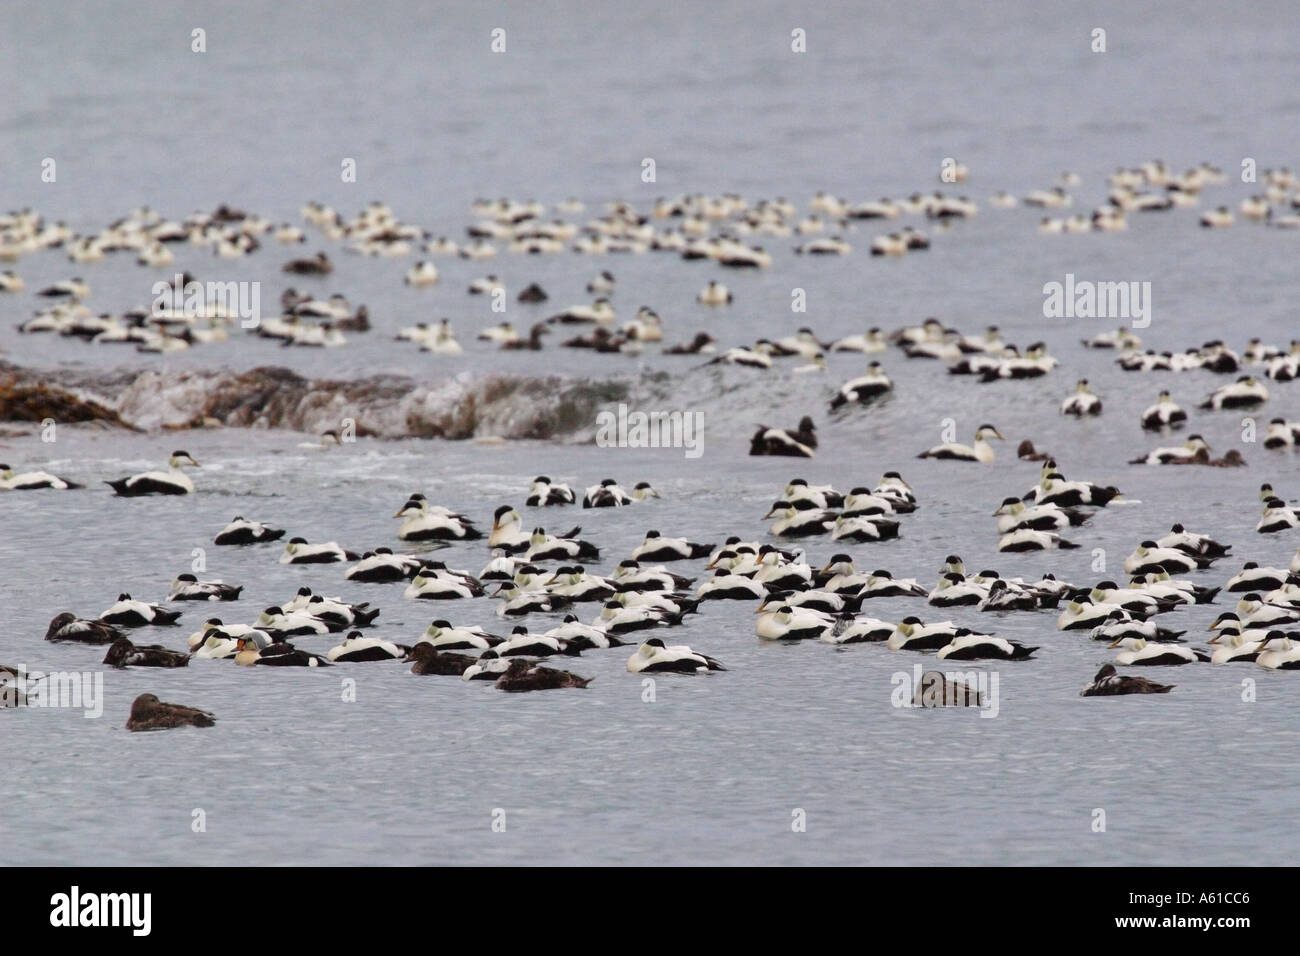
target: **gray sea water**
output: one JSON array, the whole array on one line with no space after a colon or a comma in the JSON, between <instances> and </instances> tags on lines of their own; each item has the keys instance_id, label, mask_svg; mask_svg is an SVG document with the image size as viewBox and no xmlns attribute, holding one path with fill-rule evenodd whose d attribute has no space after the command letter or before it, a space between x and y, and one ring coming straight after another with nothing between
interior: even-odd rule
<instances>
[{"instance_id":1,"label":"gray sea water","mask_svg":"<svg viewBox=\"0 0 1300 956\"><path fill-rule=\"evenodd\" d=\"M176 262L202 278L260 279L269 298L291 283L367 303L376 327L339 350L284 349L249 336L164 357L15 332L42 284L80 273L97 311L149 304L156 275L125 258L78 266L51 250L14 262L29 291L0 297L2 358L61 378L282 365L321 379L400 374L431 385L497 373L626 382L633 403L704 412L704 452L598 447L580 436L493 443L366 439L323 453L297 447L311 436L279 429L130 434L63 424L53 445L30 433L0 443L15 468L45 468L88 485L86 491L0 495L0 663L97 672L103 650L41 640L55 612L95 616L124 591L156 601L202 546L209 575L247 587L238 604L185 609L180 627L135 635L175 647L209 614L244 622L301 586L383 607L375 635L410 644L435 616L504 629L488 599L429 606L402 599L400 585L350 585L339 567L282 567L276 545L224 550L210 539L236 513L355 550L398 545L392 512L415 490L488 524L499 503L521 504L529 479L652 481L663 499L619 510L547 509L525 517L554 531L580 523L609 571L652 528L702 541L767 538L763 514L792 475L846 489L900 469L922 501L896 541L875 545L803 544L816 565L837 551L931 585L946 553L1011 576L1122 580L1123 556L1176 521L1233 545L1233 556L1194 579L1220 585L1247 560L1286 566L1300 536L1255 534L1260 481L1297 496L1296 459L1242 442L1241 414L1194 412L1190 430L1246 456L1247 469L1145 468L1124 463L1168 439L1142 433L1137 417L1163 386L1187 409L1228 379L1205 372L1130 375L1077 342L1118 322L1044 319L1042 285L1065 277L1153 283L1148 347L1179 350L1221 337L1239 350L1252 335L1282 345L1296 335L1297 235L1247 224L1202 231L1193 209L1133 217L1128 233L1039 236L1035 211L987 209L989 194L1050 186L1064 168L1081 175L1074 212L1102 202L1109 170L1160 156L1178 170L1208 159L1230 175L1201 205L1233 204L1259 189L1237 179L1243 157L1263 167L1300 164L1294 13L1286 3L1133 8L1120 4L853 5L849 4L523 5L131 5L8 3L0 11L2 207L28 207L90 231L144 203L175 217L225 201L282 221L314 198L348 213L381 198L403 219L459 239L477 195L603 203L703 191L807 201L820 189L855 201L940 188L981 201L978 217L934 236L932 251L888 262L867 257L873 225L850 234L852 256L809 260L771 239L772 269L737 275L669 255L500 257L488 263L438 259L444 278L432 291L401 286L410 259L361 259L313 236L339 266L326 281L284 282L275 245L233 264L187 247ZM1292 676L1249 666L1162 668L1170 696L1095 700L1076 696L1110 652L1042 612L1001 617L889 599L867 606L874 617L952 619L1043 648L1033 661L974 667L999 673L999 716L894 708L892 676L928 659L880 647L770 646L757 640L748 603L714 603L669 636L723 660L726 673L659 680L651 703L619 650L589 653L565 665L596 680L586 691L515 696L382 663L294 672L196 660L185 670L106 672L103 718L68 710L0 711L0 827L9 863L1281 864L1298 850L1277 822L1295 788L1300 692ZM835 354L823 376L700 367L699 358L603 356L562 349L506 354L472 341L474 332L501 319L463 291L470 278L496 272L511 288L510 318L523 325L586 297L585 281L606 267L617 275L620 318L649 303L664 317L668 342L708 329L728 346L810 325L825 338L937 317L970 333L996 322L1011 342L1045 341L1063 366L1039 381L981 385L892 350L881 358L897 389L881 405L831 418L824 403L864 360ZM1120 486L1128 499L1071 533L1080 551L999 556L992 509L1037 480L1038 466L1014 458L1023 437L1056 454L1066 475ZM118 500L99 482L154 467L176 446L200 459L196 495ZM123 728L131 700L143 692L217 712L214 730L129 735ZM812 463L746 457L755 424L792 425L805 413L817 418L823 447ZM963 441L985 420L1008 436L991 467L915 460L950 417ZM450 316L467 354L436 359L390 337L401 325ZM1063 421L1056 406L1083 376L1106 402L1101 419ZM1225 601L1160 618L1198 641ZM693 295L711 277L733 286L736 305L710 312ZM489 556L481 541L439 551L448 564L478 572ZM1266 416L1300 417L1296 385L1272 385ZM951 155L972 168L968 183L942 187L938 163ZM533 315L512 294L538 280L553 297ZM1089 52L1093 28L1107 29L1108 53ZM358 183L339 182L344 157L357 159ZM807 291L807 314L790 313L791 289ZM40 182L42 158L58 161L57 183ZM808 53L790 53L793 28L806 29ZM657 183L640 182L642 158L656 158ZM507 30L506 53L488 51L494 27ZM191 29L202 27L208 52L190 52Z\"/></svg>"}]
</instances>

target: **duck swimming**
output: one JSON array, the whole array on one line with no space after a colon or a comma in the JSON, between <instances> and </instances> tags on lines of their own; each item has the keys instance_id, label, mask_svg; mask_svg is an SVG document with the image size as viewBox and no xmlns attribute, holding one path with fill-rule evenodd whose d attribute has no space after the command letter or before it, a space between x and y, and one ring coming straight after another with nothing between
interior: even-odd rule
<instances>
[{"instance_id":1,"label":"duck swimming","mask_svg":"<svg viewBox=\"0 0 1300 956\"><path fill-rule=\"evenodd\" d=\"M192 480L181 471L183 467L198 467L199 463L183 450L177 450L168 458L168 472L149 472L107 482L119 496L140 496L154 494L179 495L191 493L195 490Z\"/></svg>"},{"instance_id":2,"label":"duck swimming","mask_svg":"<svg viewBox=\"0 0 1300 956\"><path fill-rule=\"evenodd\" d=\"M797 429L791 430L772 428L760 424L751 441L749 453L752 456L777 456L814 458L817 441L814 424L810 416L804 416L800 421Z\"/></svg>"},{"instance_id":3,"label":"duck swimming","mask_svg":"<svg viewBox=\"0 0 1300 956\"><path fill-rule=\"evenodd\" d=\"M633 499L622 489L613 478L605 478L597 485L587 488L583 500L583 508L619 507L631 504Z\"/></svg>"},{"instance_id":4,"label":"duck swimming","mask_svg":"<svg viewBox=\"0 0 1300 956\"><path fill-rule=\"evenodd\" d=\"M99 620L103 623L122 627L135 628L151 625L167 626L176 624L181 616L181 611L174 612L165 610L158 605L132 599L128 593L121 593L114 604L99 615Z\"/></svg>"},{"instance_id":5,"label":"duck swimming","mask_svg":"<svg viewBox=\"0 0 1300 956\"><path fill-rule=\"evenodd\" d=\"M343 549L334 541L318 544L309 544L305 538L295 537L288 542L280 559L281 564L318 564L360 560L360 555Z\"/></svg>"},{"instance_id":6,"label":"duck swimming","mask_svg":"<svg viewBox=\"0 0 1300 956\"><path fill-rule=\"evenodd\" d=\"M1105 664L1099 670L1091 683L1085 686L1079 695L1084 697L1113 696L1136 694L1160 694L1169 692L1177 685L1164 685L1139 676L1120 676L1112 664Z\"/></svg>"},{"instance_id":7,"label":"duck swimming","mask_svg":"<svg viewBox=\"0 0 1300 956\"><path fill-rule=\"evenodd\" d=\"M417 675L462 676L475 662L475 658L468 655L440 651L430 643L417 643L412 649L408 657L412 662L411 673Z\"/></svg>"},{"instance_id":8,"label":"duck swimming","mask_svg":"<svg viewBox=\"0 0 1300 956\"><path fill-rule=\"evenodd\" d=\"M185 573L178 576L172 584L167 600L233 601L238 599L244 587L230 585L219 582L198 582L194 574Z\"/></svg>"},{"instance_id":9,"label":"duck swimming","mask_svg":"<svg viewBox=\"0 0 1300 956\"><path fill-rule=\"evenodd\" d=\"M954 443L948 443L933 447L917 456L919 458L926 458L978 462L990 465L994 459L994 450L988 443L989 438L1004 439L995 426L984 424L977 429L973 446Z\"/></svg>"},{"instance_id":10,"label":"duck swimming","mask_svg":"<svg viewBox=\"0 0 1300 956\"><path fill-rule=\"evenodd\" d=\"M531 507L537 507L570 504L575 503L576 499L574 492L567 484L554 482L547 476L538 476L533 481L530 487L524 505Z\"/></svg>"},{"instance_id":11,"label":"duck swimming","mask_svg":"<svg viewBox=\"0 0 1300 956\"><path fill-rule=\"evenodd\" d=\"M245 638L240 638L237 642L237 652L235 656L235 663L240 666L293 666L312 667L331 666L329 661L319 655L307 653L284 641L277 641L264 648L259 648L256 644Z\"/></svg>"},{"instance_id":12,"label":"duck swimming","mask_svg":"<svg viewBox=\"0 0 1300 956\"><path fill-rule=\"evenodd\" d=\"M1115 663L1121 665L1167 666L1210 661L1210 655L1181 646L1167 643L1150 643L1142 638L1121 638L1109 646L1123 648L1116 656Z\"/></svg>"},{"instance_id":13,"label":"duck swimming","mask_svg":"<svg viewBox=\"0 0 1300 956\"><path fill-rule=\"evenodd\" d=\"M495 684L497 689L509 692L522 692L551 689L576 688L586 688L594 678L583 678L570 672L546 667L518 658L510 660L506 669L498 678Z\"/></svg>"},{"instance_id":14,"label":"duck swimming","mask_svg":"<svg viewBox=\"0 0 1300 956\"><path fill-rule=\"evenodd\" d=\"M59 490L78 489L84 486L42 471L17 473L7 464L0 464L0 490L20 491L46 489Z\"/></svg>"},{"instance_id":15,"label":"duck swimming","mask_svg":"<svg viewBox=\"0 0 1300 956\"><path fill-rule=\"evenodd\" d=\"M142 694L133 701L128 719L125 726L128 731L140 732L171 729L187 726L202 727L211 727L215 725L215 716L210 712L191 707L164 702L152 694Z\"/></svg>"},{"instance_id":16,"label":"duck swimming","mask_svg":"<svg viewBox=\"0 0 1300 956\"><path fill-rule=\"evenodd\" d=\"M627 669L633 673L704 673L710 671L726 671L725 667L715 659L695 651L687 645L666 646L661 638L650 638L640 645L637 650L628 660Z\"/></svg>"},{"instance_id":17,"label":"duck swimming","mask_svg":"<svg viewBox=\"0 0 1300 956\"><path fill-rule=\"evenodd\" d=\"M1102 410L1102 403L1096 394L1091 391L1087 379L1080 379L1073 394L1061 403L1061 413L1079 417L1100 415Z\"/></svg>"},{"instance_id":18,"label":"duck swimming","mask_svg":"<svg viewBox=\"0 0 1300 956\"><path fill-rule=\"evenodd\" d=\"M879 362L874 361L869 364L867 374L844 383L829 404L832 411L851 403L866 404L887 394L893 389L893 384L881 367Z\"/></svg>"},{"instance_id":19,"label":"duck swimming","mask_svg":"<svg viewBox=\"0 0 1300 956\"><path fill-rule=\"evenodd\" d=\"M285 530L272 528L260 522L247 520L242 516L237 516L219 532L214 540L215 545L241 545L279 540L285 534Z\"/></svg>"},{"instance_id":20,"label":"duck swimming","mask_svg":"<svg viewBox=\"0 0 1300 956\"><path fill-rule=\"evenodd\" d=\"M189 654L164 648L160 645L136 645L126 638L121 638L110 646L103 663L108 666L119 668L125 668L130 666L172 668L188 666Z\"/></svg>"},{"instance_id":21,"label":"duck swimming","mask_svg":"<svg viewBox=\"0 0 1300 956\"><path fill-rule=\"evenodd\" d=\"M940 659L961 660L1022 660L1031 658L1038 648L1026 646L1016 642L985 635L958 636L939 649L936 656Z\"/></svg>"},{"instance_id":22,"label":"duck swimming","mask_svg":"<svg viewBox=\"0 0 1300 956\"><path fill-rule=\"evenodd\" d=\"M642 543L635 548L631 556L632 560L655 562L683 560L706 557L714 550L716 544L703 544L690 542L683 538L665 538L656 529L647 532Z\"/></svg>"},{"instance_id":23,"label":"duck swimming","mask_svg":"<svg viewBox=\"0 0 1300 956\"><path fill-rule=\"evenodd\" d=\"M80 619L70 612L61 612L52 619L47 629L45 637L47 641L95 644L106 644L111 643L125 636L123 631L109 623L96 619Z\"/></svg>"},{"instance_id":24,"label":"duck swimming","mask_svg":"<svg viewBox=\"0 0 1300 956\"><path fill-rule=\"evenodd\" d=\"M368 662L403 658L412 652L412 648L375 638L366 637L359 631L354 630L348 633L342 643L330 649L326 656L331 663L343 663Z\"/></svg>"}]
</instances>

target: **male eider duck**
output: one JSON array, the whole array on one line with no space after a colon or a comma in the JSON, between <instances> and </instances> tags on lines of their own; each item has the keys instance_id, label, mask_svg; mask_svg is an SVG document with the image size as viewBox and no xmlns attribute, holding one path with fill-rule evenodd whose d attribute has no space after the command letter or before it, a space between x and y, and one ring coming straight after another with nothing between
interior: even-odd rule
<instances>
[{"instance_id":1,"label":"male eider duck","mask_svg":"<svg viewBox=\"0 0 1300 956\"><path fill-rule=\"evenodd\" d=\"M46 489L59 490L78 489L84 486L42 471L17 473L7 464L0 464L0 490L12 490L16 491Z\"/></svg>"},{"instance_id":2,"label":"male eider duck","mask_svg":"<svg viewBox=\"0 0 1300 956\"><path fill-rule=\"evenodd\" d=\"M970 635L955 638L937 651L937 658L963 661L984 660L1022 660L1031 658L1038 647L1025 646L1017 642L984 635Z\"/></svg>"},{"instance_id":3,"label":"male eider duck","mask_svg":"<svg viewBox=\"0 0 1300 956\"><path fill-rule=\"evenodd\" d=\"M605 478L599 484L587 488L583 500L583 508L593 508L616 507L624 506L632 503L632 497L622 490L617 481L611 478Z\"/></svg>"},{"instance_id":4,"label":"male eider duck","mask_svg":"<svg viewBox=\"0 0 1300 956\"><path fill-rule=\"evenodd\" d=\"M1079 417L1100 415L1102 410L1102 403L1098 396L1090 390L1088 379L1082 379L1077 383L1075 393L1063 401L1061 405L1061 413Z\"/></svg>"},{"instance_id":5,"label":"male eider duck","mask_svg":"<svg viewBox=\"0 0 1300 956\"><path fill-rule=\"evenodd\" d=\"M215 545L241 545L279 540L285 533L284 529L275 529L257 521L251 521L241 516L237 516L219 532L214 540Z\"/></svg>"},{"instance_id":6,"label":"male eider duck","mask_svg":"<svg viewBox=\"0 0 1300 956\"><path fill-rule=\"evenodd\" d=\"M133 701L128 719L125 726L128 731L143 732L170 729L187 726L202 727L211 727L215 725L215 718L212 713L196 708L164 702L152 694L142 694Z\"/></svg>"},{"instance_id":7,"label":"male eider duck","mask_svg":"<svg viewBox=\"0 0 1300 956\"><path fill-rule=\"evenodd\" d=\"M586 290L589 294L598 295L608 295L613 293L615 289L616 281L614 276L607 270L601 272L586 284Z\"/></svg>"},{"instance_id":8,"label":"male eider duck","mask_svg":"<svg viewBox=\"0 0 1300 956\"><path fill-rule=\"evenodd\" d=\"M830 403L830 409L835 410L849 403L866 404L887 394L893 390L893 384L878 362L874 361L868 364L867 374L844 383Z\"/></svg>"},{"instance_id":9,"label":"male eider duck","mask_svg":"<svg viewBox=\"0 0 1300 956\"><path fill-rule=\"evenodd\" d=\"M245 638L240 638L237 642L237 652L235 656L235 663L240 666L288 666L311 667L331 666L329 661L319 655L313 654L297 649L293 645L283 641L277 641L264 648L259 648L257 644Z\"/></svg>"},{"instance_id":10,"label":"male eider duck","mask_svg":"<svg viewBox=\"0 0 1300 956\"><path fill-rule=\"evenodd\" d=\"M727 669L718 661L708 656L696 652L687 645L666 646L661 638L650 638L638 647L637 651L628 659L627 668L631 673L658 673L663 672L686 673L703 673L709 671L723 671Z\"/></svg>"},{"instance_id":11,"label":"male eider duck","mask_svg":"<svg viewBox=\"0 0 1300 956\"><path fill-rule=\"evenodd\" d=\"M183 450L177 450L168 458L168 472L148 472L117 480L106 481L119 496L140 496L154 494L179 495L193 493L194 485L190 478L183 473L181 469L186 466L199 467L199 463Z\"/></svg>"},{"instance_id":12,"label":"male eider duck","mask_svg":"<svg viewBox=\"0 0 1300 956\"><path fill-rule=\"evenodd\" d=\"M994 461L994 450L988 442L988 438L996 438L1000 440L1004 438L994 425L984 424L979 427L975 434L973 446L955 443L948 443L933 447L917 456L919 458L929 458L977 462L988 464Z\"/></svg>"},{"instance_id":13,"label":"male eider duck","mask_svg":"<svg viewBox=\"0 0 1300 956\"><path fill-rule=\"evenodd\" d=\"M414 287L428 287L436 284L439 279L439 272L435 265L428 261L418 261L406 273L404 277L404 284Z\"/></svg>"},{"instance_id":14,"label":"male eider duck","mask_svg":"<svg viewBox=\"0 0 1300 956\"><path fill-rule=\"evenodd\" d=\"M1155 431L1165 428L1177 428L1187 422L1187 413L1173 401L1168 391L1161 391L1155 404L1149 407L1143 412L1141 421L1143 429Z\"/></svg>"},{"instance_id":15,"label":"male eider duck","mask_svg":"<svg viewBox=\"0 0 1300 956\"><path fill-rule=\"evenodd\" d=\"M412 648L375 638L365 637L361 632L355 630L348 633L342 643L330 649L327 653L327 659L334 663L368 662L403 658L411 652Z\"/></svg>"},{"instance_id":16,"label":"male eider duck","mask_svg":"<svg viewBox=\"0 0 1300 956\"><path fill-rule=\"evenodd\" d=\"M1267 401L1269 393L1266 387L1252 376L1247 375L1239 378L1236 382L1223 386L1216 390L1200 404L1197 408L1218 410L1233 409L1249 409L1257 407Z\"/></svg>"},{"instance_id":17,"label":"male eider duck","mask_svg":"<svg viewBox=\"0 0 1300 956\"><path fill-rule=\"evenodd\" d=\"M1184 445L1176 447L1160 447L1142 457L1131 460L1130 464L1160 465L1198 463L1199 458L1209 459L1210 448L1200 434L1189 436Z\"/></svg>"},{"instance_id":18,"label":"male eider duck","mask_svg":"<svg viewBox=\"0 0 1300 956\"><path fill-rule=\"evenodd\" d=\"M1256 661L1258 665L1267 669L1279 669L1283 670L1300 669L1300 641L1295 641L1290 638L1297 636L1294 631L1289 635L1275 629L1269 632L1261 643Z\"/></svg>"},{"instance_id":19,"label":"male eider duck","mask_svg":"<svg viewBox=\"0 0 1300 956\"><path fill-rule=\"evenodd\" d=\"M151 625L166 626L177 624L182 612L165 610L158 605L132 599L128 593L121 593L116 602L97 617L103 623L121 627L134 628Z\"/></svg>"},{"instance_id":20,"label":"male eider duck","mask_svg":"<svg viewBox=\"0 0 1300 956\"><path fill-rule=\"evenodd\" d=\"M673 538L663 537L658 530L651 530L646 533L643 542L634 549L631 558L636 561L659 562L692 559L706 557L712 552L716 545L695 543L682 538Z\"/></svg>"},{"instance_id":21,"label":"male eider duck","mask_svg":"<svg viewBox=\"0 0 1300 956\"><path fill-rule=\"evenodd\" d=\"M199 582L194 574L185 573L178 576L172 584L167 600L214 601L233 601L238 599L244 587L230 585L215 581L209 582Z\"/></svg>"},{"instance_id":22,"label":"male eider duck","mask_svg":"<svg viewBox=\"0 0 1300 956\"><path fill-rule=\"evenodd\" d=\"M576 498L572 489L566 483L552 482L548 476L537 476L531 484L525 502L527 507L538 507L571 504L575 503Z\"/></svg>"},{"instance_id":23,"label":"male eider duck","mask_svg":"<svg viewBox=\"0 0 1300 956\"><path fill-rule=\"evenodd\" d=\"M987 638L991 635L958 626L951 621L944 621L927 624L917 617L910 616L899 623L888 639L887 646L892 650L937 650L950 644L957 638L968 637Z\"/></svg>"},{"instance_id":24,"label":"male eider duck","mask_svg":"<svg viewBox=\"0 0 1300 956\"><path fill-rule=\"evenodd\" d=\"M355 561L360 559L360 555L343 549L334 541L314 545L309 544L305 538L295 537L286 544L284 552L279 559L281 564L300 564L333 563L345 561Z\"/></svg>"},{"instance_id":25,"label":"male eider duck","mask_svg":"<svg viewBox=\"0 0 1300 956\"><path fill-rule=\"evenodd\" d=\"M1124 648L1116 655L1115 664L1129 666L1168 666L1210 661L1210 655L1186 647L1165 643L1150 643L1142 638L1121 638L1109 646Z\"/></svg>"},{"instance_id":26,"label":"male eider duck","mask_svg":"<svg viewBox=\"0 0 1300 956\"><path fill-rule=\"evenodd\" d=\"M411 497L392 517L404 519L398 531L398 539L406 541L447 540L476 540L482 538L482 532L475 528L472 520L441 506L429 505L424 496Z\"/></svg>"},{"instance_id":27,"label":"male eider duck","mask_svg":"<svg viewBox=\"0 0 1300 956\"><path fill-rule=\"evenodd\" d=\"M1112 664L1105 664L1099 669L1092 682L1084 687L1079 694L1084 697L1113 696L1135 694L1158 694L1170 692L1177 685L1166 685L1157 683L1147 678L1138 676L1120 676Z\"/></svg>"}]
</instances>

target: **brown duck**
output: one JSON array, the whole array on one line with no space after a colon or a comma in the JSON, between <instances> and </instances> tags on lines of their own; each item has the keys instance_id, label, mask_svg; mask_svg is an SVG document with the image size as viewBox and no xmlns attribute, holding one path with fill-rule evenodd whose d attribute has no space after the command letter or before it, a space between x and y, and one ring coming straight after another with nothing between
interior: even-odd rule
<instances>
[{"instance_id":1,"label":"brown duck","mask_svg":"<svg viewBox=\"0 0 1300 956\"><path fill-rule=\"evenodd\" d=\"M195 708L163 702L153 694L143 694L136 698L132 705L126 728L131 731L143 731L162 730L185 726L210 727L214 725L215 719L211 713Z\"/></svg>"}]
</instances>

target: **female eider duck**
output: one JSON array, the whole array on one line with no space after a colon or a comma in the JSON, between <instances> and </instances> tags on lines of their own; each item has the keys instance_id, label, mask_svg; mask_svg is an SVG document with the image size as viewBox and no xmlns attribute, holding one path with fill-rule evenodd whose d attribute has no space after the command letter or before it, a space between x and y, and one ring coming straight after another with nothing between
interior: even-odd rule
<instances>
[{"instance_id":1,"label":"female eider duck","mask_svg":"<svg viewBox=\"0 0 1300 956\"><path fill-rule=\"evenodd\" d=\"M103 623L122 627L133 628L151 625L158 626L175 625L183 612L165 610L158 605L132 599L128 593L121 593L116 602L97 617Z\"/></svg>"},{"instance_id":2,"label":"female eider duck","mask_svg":"<svg viewBox=\"0 0 1300 956\"><path fill-rule=\"evenodd\" d=\"M1090 390L1088 379L1080 379L1073 394L1062 402L1061 413L1079 417L1100 415L1102 410L1102 403L1098 396Z\"/></svg>"},{"instance_id":3,"label":"female eider duck","mask_svg":"<svg viewBox=\"0 0 1300 956\"><path fill-rule=\"evenodd\" d=\"M7 464L0 464L0 490L20 491L46 489L59 490L78 489L84 486L43 471L17 473Z\"/></svg>"},{"instance_id":4,"label":"female eider duck","mask_svg":"<svg viewBox=\"0 0 1300 956\"><path fill-rule=\"evenodd\" d=\"M830 403L830 409L835 410L849 403L867 404L893 391L893 384L877 361L869 363L867 373L843 384Z\"/></svg>"},{"instance_id":5,"label":"female eider duck","mask_svg":"<svg viewBox=\"0 0 1300 956\"><path fill-rule=\"evenodd\" d=\"M546 667L518 658L510 660L506 669L498 678L495 684L496 688L508 692L524 692L551 689L576 688L585 688L595 678L584 678L570 672Z\"/></svg>"},{"instance_id":6,"label":"female eider duck","mask_svg":"<svg viewBox=\"0 0 1300 956\"><path fill-rule=\"evenodd\" d=\"M168 458L168 472L148 472L112 481L106 481L119 496L140 496L154 494L179 495L193 493L194 485L190 478L183 473L181 469L186 466L199 467L199 463L183 450L177 450Z\"/></svg>"},{"instance_id":7,"label":"female eider duck","mask_svg":"<svg viewBox=\"0 0 1300 956\"><path fill-rule=\"evenodd\" d=\"M142 694L133 701L128 719L125 726L128 731L143 732L170 729L187 726L202 727L213 727L216 719L212 713L196 708L164 702L152 694Z\"/></svg>"},{"instance_id":8,"label":"female eider duck","mask_svg":"<svg viewBox=\"0 0 1300 956\"><path fill-rule=\"evenodd\" d=\"M704 673L708 671L722 671L727 670L720 662L713 658L695 651L687 645L678 645L666 646L661 638L650 638L638 647L637 651L628 659L627 670L633 673L659 673L663 672L684 673Z\"/></svg>"},{"instance_id":9,"label":"female eider duck","mask_svg":"<svg viewBox=\"0 0 1300 956\"><path fill-rule=\"evenodd\" d=\"M105 665L117 668L135 667L150 667L171 668L184 667L188 665L190 654L168 649L160 645L135 645L127 638L121 638L111 645L103 661Z\"/></svg>"},{"instance_id":10,"label":"female eider duck","mask_svg":"<svg viewBox=\"0 0 1300 956\"><path fill-rule=\"evenodd\" d=\"M973 446L956 443L948 443L933 447L917 456L919 458L928 458L977 462L991 464L994 459L994 450L988 442L990 438L1004 439L995 426L984 423L976 430Z\"/></svg>"},{"instance_id":11,"label":"female eider duck","mask_svg":"<svg viewBox=\"0 0 1300 956\"><path fill-rule=\"evenodd\" d=\"M237 516L215 536L214 545L242 545L279 540L286 532L282 529L275 529L257 521L251 521L241 516Z\"/></svg>"},{"instance_id":12,"label":"female eider duck","mask_svg":"<svg viewBox=\"0 0 1300 956\"><path fill-rule=\"evenodd\" d=\"M416 675L461 676L475 663L475 658L468 655L440 651L430 643L417 643L406 657L412 662L411 673Z\"/></svg>"},{"instance_id":13,"label":"female eider duck","mask_svg":"<svg viewBox=\"0 0 1300 956\"><path fill-rule=\"evenodd\" d=\"M61 612L52 619L47 629L45 637L46 641L65 642L74 642L90 644L104 644L111 643L124 636L123 632L111 624L98 619L80 619L70 612Z\"/></svg>"},{"instance_id":14,"label":"female eider duck","mask_svg":"<svg viewBox=\"0 0 1300 956\"><path fill-rule=\"evenodd\" d=\"M1086 697L1127 695L1132 694L1160 694L1169 692L1177 685L1168 685L1160 684L1140 676L1120 676L1114 666L1108 663L1101 667L1092 681L1081 690L1080 696Z\"/></svg>"}]
</instances>

